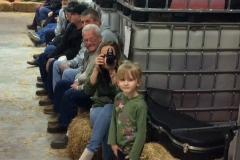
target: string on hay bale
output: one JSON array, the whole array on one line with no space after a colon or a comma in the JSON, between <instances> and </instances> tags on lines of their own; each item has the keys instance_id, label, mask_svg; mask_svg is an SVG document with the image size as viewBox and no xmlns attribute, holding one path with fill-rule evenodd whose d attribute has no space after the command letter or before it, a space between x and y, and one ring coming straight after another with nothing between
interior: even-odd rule
<instances>
[{"instance_id":1,"label":"string on hay bale","mask_svg":"<svg viewBox=\"0 0 240 160\"><path fill-rule=\"evenodd\" d=\"M33 2L15 2L11 4L13 5L13 11L16 12L35 12L35 7L39 4L41 3Z\"/></svg>"},{"instance_id":2,"label":"string on hay bale","mask_svg":"<svg viewBox=\"0 0 240 160\"><path fill-rule=\"evenodd\" d=\"M67 149L69 156L72 160L78 160L80 156L83 152L87 145L87 144L91 137L92 132L92 128L91 128L89 112L83 112L82 114L81 110L79 115L75 118L73 120L69 126L68 130L69 132L69 139ZM96 154L95 152L94 158L92 159L97 160L101 160L102 154L101 147Z\"/></svg>"},{"instance_id":3,"label":"string on hay bale","mask_svg":"<svg viewBox=\"0 0 240 160\"><path fill-rule=\"evenodd\" d=\"M146 143L144 146L143 153L142 151L141 158L139 159L144 160L162 160L160 159L165 160L180 160L175 158L160 144L158 143Z\"/></svg>"},{"instance_id":4,"label":"string on hay bale","mask_svg":"<svg viewBox=\"0 0 240 160\"><path fill-rule=\"evenodd\" d=\"M6 11L4 12L9 11L7 12L13 11L13 8L12 3L11 3L7 1L0 1L0 11Z\"/></svg>"}]
</instances>

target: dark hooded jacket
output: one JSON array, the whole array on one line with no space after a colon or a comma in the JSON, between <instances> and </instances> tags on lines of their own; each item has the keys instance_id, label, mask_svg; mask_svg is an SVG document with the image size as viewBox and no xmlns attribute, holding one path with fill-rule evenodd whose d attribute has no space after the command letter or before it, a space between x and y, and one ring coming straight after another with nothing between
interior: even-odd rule
<instances>
[{"instance_id":1,"label":"dark hooded jacket","mask_svg":"<svg viewBox=\"0 0 240 160\"><path fill-rule=\"evenodd\" d=\"M57 46L55 50L48 55L48 58L53 58L57 59L61 56L65 55L69 61L70 60L73 59L78 53L81 47L80 48L82 41L82 29L76 29L76 26L72 23L70 23L61 39L59 44Z\"/></svg>"}]
</instances>

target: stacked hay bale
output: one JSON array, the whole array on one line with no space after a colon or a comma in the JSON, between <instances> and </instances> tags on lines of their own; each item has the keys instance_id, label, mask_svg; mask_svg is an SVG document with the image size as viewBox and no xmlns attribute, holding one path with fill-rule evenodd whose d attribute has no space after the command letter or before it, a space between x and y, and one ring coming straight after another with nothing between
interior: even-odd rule
<instances>
[{"instance_id":1,"label":"stacked hay bale","mask_svg":"<svg viewBox=\"0 0 240 160\"><path fill-rule=\"evenodd\" d=\"M143 152L142 152L141 156L141 160L179 160L175 158L160 144L158 143L146 143L144 146Z\"/></svg>"},{"instance_id":2,"label":"stacked hay bale","mask_svg":"<svg viewBox=\"0 0 240 160\"><path fill-rule=\"evenodd\" d=\"M81 111L76 118L74 118L69 127L69 139L67 149L69 156L72 160L78 160L80 156L83 152L87 145L88 140L90 140L92 132L92 128L91 128L89 112L85 112L81 113ZM96 154L95 154L93 159L96 160L101 160L102 154L102 152L100 148Z\"/></svg>"},{"instance_id":3,"label":"stacked hay bale","mask_svg":"<svg viewBox=\"0 0 240 160\"><path fill-rule=\"evenodd\" d=\"M13 8L12 3L9 2L4 0L0 0L0 11L9 12L13 10Z\"/></svg>"},{"instance_id":4,"label":"stacked hay bale","mask_svg":"<svg viewBox=\"0 0 240 160\"><path fill-rule=\"evenodd\" d=\"M12 4L14 13L15 12L34 12L37 5L41 3L31 2L15 2L13 3Z\"/></svg>"}]
</instances>

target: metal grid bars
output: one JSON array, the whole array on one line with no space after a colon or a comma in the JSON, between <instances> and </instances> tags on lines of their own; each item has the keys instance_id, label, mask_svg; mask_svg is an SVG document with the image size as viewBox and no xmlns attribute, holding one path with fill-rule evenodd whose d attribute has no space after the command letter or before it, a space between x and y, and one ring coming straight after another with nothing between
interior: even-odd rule
<instances>
[{"instance_id":1,"label":"metal grid bars","mask_svg":"<svg viewBox=\"0 0 240 160\"><path fill-rule=\"evenodd\" d=\"M240 4L238 0L186 0L157 0L134 0L130 1L131 3L126 2L126 0L117 0L117 2L130 9L134 11L149 12L175 12L204 13L240 13Z\"/></svg>"},{"instance_id":2,"label":"metal grid bars","mask_svg":"<svg viewBox=\"0 0 240 160\"><path fill-rule=\"evenodd\" d=\"M121 14L120 19L120 23L123 28L120 27L119 34L124 40L124 26L126 25L132 28L130 59L140 63L142 67L143 73L142 79L143 83L141 90L143 90L147 87L153 87L173 90L175 105L178 110L190 115L199 120L209 122L225 122L237 120L240 97L240 83L238 74L240 73L239 67L240 63L239 59L240 53L240 29L239 24L216 24L205 23L197 24L185 23L187 24L179 23L166 24L160 23L136 23Z\"/></svg>"}]
</instances>

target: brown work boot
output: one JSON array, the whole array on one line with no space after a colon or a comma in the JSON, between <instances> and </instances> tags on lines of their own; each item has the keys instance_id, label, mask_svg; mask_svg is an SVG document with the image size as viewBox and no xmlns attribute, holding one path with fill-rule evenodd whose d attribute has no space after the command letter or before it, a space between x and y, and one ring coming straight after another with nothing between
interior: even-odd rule
<instances>
[{"instance_id":1,"label":"brown work boot","mask_svg":"<svg viewBox=\"0 0 240 160\"><path fill-rule=\"evenodd\" d=\"M39 101L39 105L41 106L52 105L53 103L53 101L47 97L44 98Z\"/></svg>"},{"instance_id":2,"label":"brown work boot","mask_svg":"<svg viewBox=\"0 0 240 160\"><path fill-rule=\"evenodd\" d=\"M56 114L53 110L53 106L52 105L44 107L43 113L44 112L46 114L52 115L56 115Z\"/></svg>"},{"instance_id":3,"label":"brown work boot","mask_svg":"<svg viewBox=\"0 0 240 160\"><path fill-rule=\"evenodd\" d=\"M39 57L41 55L39 54L34 54L33 57L35 59Z\"/></svg>"},{"instance_id":4,"label":"brown work boot","mask_svg":"<svg viewBox=\"0 0 240 160\"><path fill-rule=\"evenodd\" d=\"M40 88L44 88L44 86L43 82L37 82L36 85L36 87Z\"/></svg>"},{"instance_id":5,"label":"brown work boot","mask_svg":"<svg viewBox=\"0 0 240 160\"><path fill-rule=\"evenodd\" d=\"M48 95L48 91L45 89L40 89L42 90L37 90L36 93L37 96L43 96Z\"/></svg>"},{"instance_id":6,"label":"brown work boot","mask_svg":"<svg viewBox=\"0 0 240 160\"><path fill-rule=\"evenodd\" d=\"M38 82L42 82L42 80L41 76L37 76L37 80Z\"/></svg>"},{"instance_id":7,"label":"brown work boot","mask_svg":"<svg viewBox=\"0 0 240 160\"><path fill-rule=\"evenodd\" d=\"M32 61L27 61L27 64L32 65L38 66L38 64L36 60L30 60Z\"/></svg>"},{"instance_id":8,"label":"brown work boot","mask_svg":"<svg viewBox=\"0 0 240 160\"><path fill-rule=\"evenodd\" d=\"M55 117L48 121L48 126L54 125L53 126L58 124L58 117L59 116Z\"/></svg>"}]
</instances>

